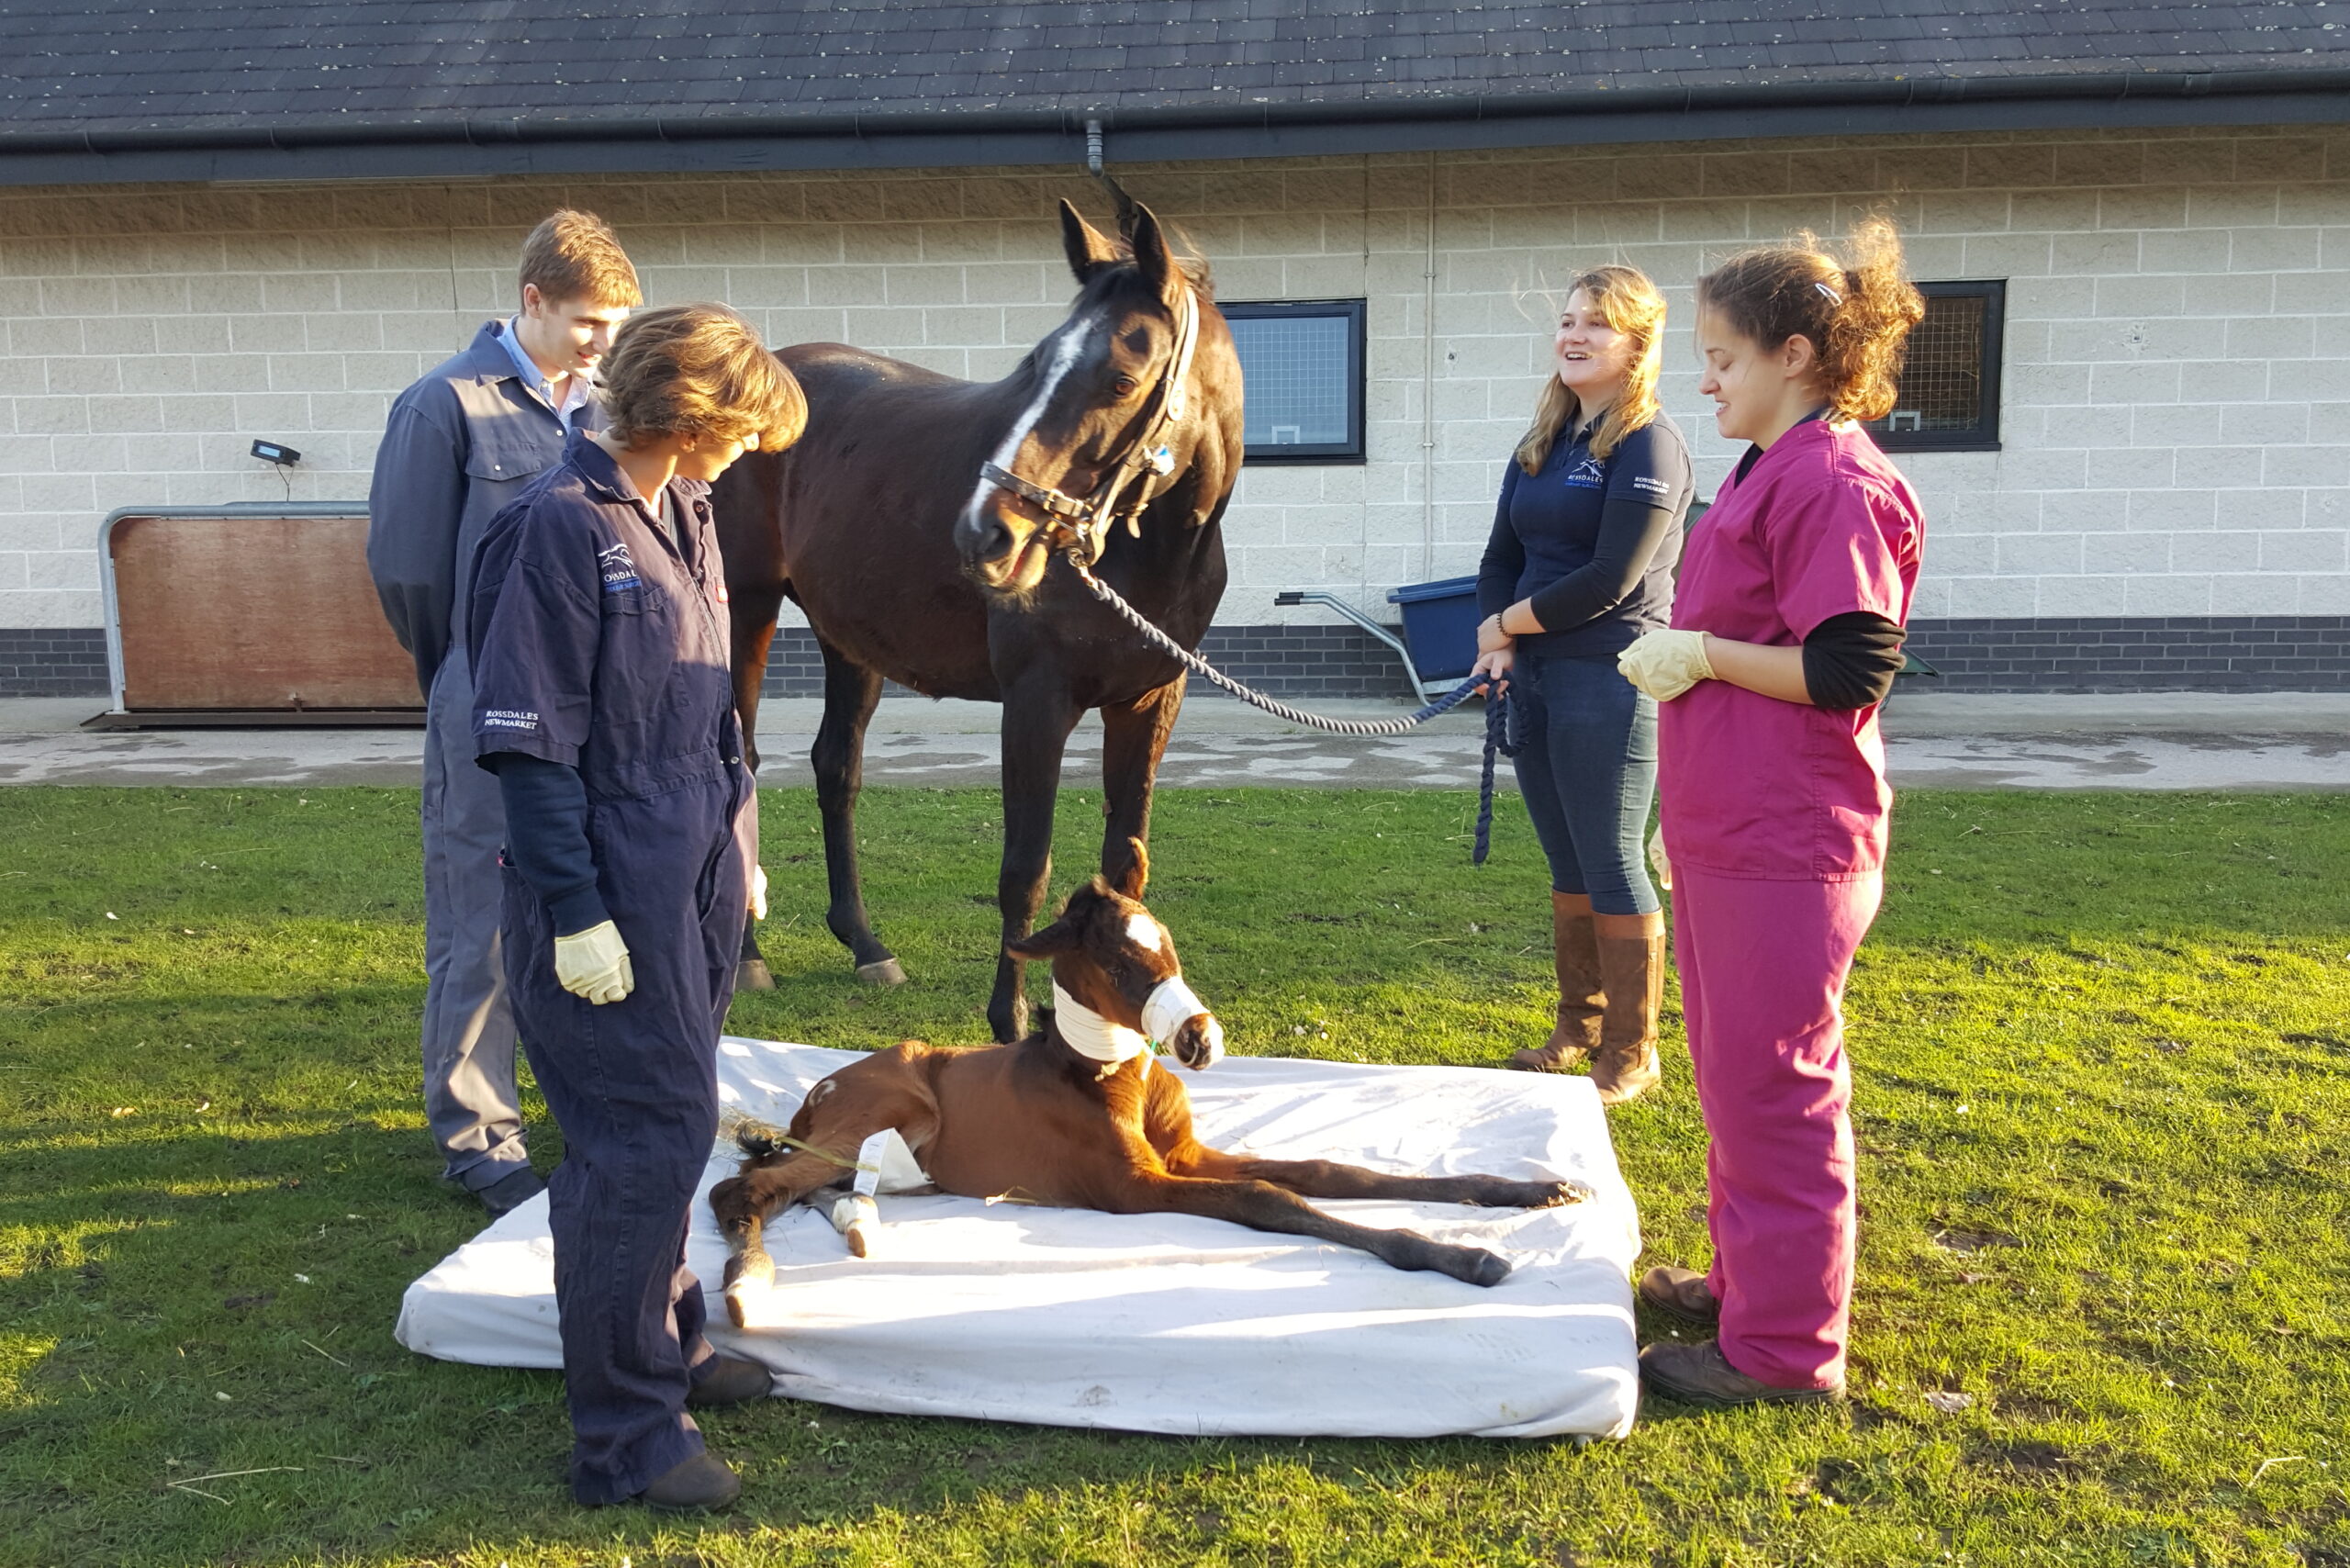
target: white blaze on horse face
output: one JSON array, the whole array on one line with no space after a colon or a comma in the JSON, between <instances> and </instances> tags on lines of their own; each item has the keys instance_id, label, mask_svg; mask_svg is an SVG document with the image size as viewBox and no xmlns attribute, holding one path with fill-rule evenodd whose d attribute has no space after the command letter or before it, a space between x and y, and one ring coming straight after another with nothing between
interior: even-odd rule
<instances>
[{"instance_id":1,"label":"white blaze on horse face","mask_svg":"<svg viewBox=\"0 0 2350 1568\"><path fill-rule=\"evenodd\" d=\"M1099 323L1088 319L1066 322L1048 359L1035 398L1014 422L991 460L997 467L1008 473L1017 473L1014 464L1021 448L1044 415L1058 385L1074 366ZM995 484L983 476L979 481L965 510L964 524L976 527L979 515Z\"/></svg>"},{"instance_id":2,"label":"white blaze on horse face","mask_svg":"<svg viewBox=\"0 0 2350 1568\"><path fill-rule=\"evenodd\" d=\"M1137 912L1129 916L1126 925L1126 934L1130 941L1147 951L1156 952L1162 950L1164 944L1162 929L1153 916L1142 912Z\"/></svg>"}]
</instances>

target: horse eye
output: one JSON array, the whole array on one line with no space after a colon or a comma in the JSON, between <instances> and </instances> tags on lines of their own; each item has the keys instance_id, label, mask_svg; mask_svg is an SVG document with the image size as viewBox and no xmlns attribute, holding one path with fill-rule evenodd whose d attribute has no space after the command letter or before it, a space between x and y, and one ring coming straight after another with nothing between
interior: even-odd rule
<instances>
[{"instance_id":1,"label":"horse eye","mask_svg":"<svg viewBox=\"0 0 2350 1568\"><path fill-rule=\"evenodd\" d=\"M1139 384L1133 376L1121 375L1114 381L1114 389L1121 396L1131 395L1137 387Z\"/></svg>"}]
</instances>

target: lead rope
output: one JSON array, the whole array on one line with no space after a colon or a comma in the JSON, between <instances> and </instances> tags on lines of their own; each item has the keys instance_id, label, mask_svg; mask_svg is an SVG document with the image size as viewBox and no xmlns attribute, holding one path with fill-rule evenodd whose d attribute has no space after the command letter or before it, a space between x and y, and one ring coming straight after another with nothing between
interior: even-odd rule
<instances>
[{"instance_id":1,"label":"lead rope","mask_svg":"<svg viewBox=\"0 0 2350 1568\"><path fill-rule=\"evenodd\" d=\"M1225 674L1164 633L1095 576L1074 550L1064 557L1089 591L1152 645L1224 691L1268 713L1305 727L1333 734L1363 736L1402 735L1467 701L1485 680L1472 675L1451 691L1404 717L1386 720L1335 719L1297 709L1256 690ZM1515 758L1524 742L1517 712L1505 688L1494 695L1486 709L1478 814L1475 826L1472 864L1483 865L1489 852L1497 756Z\"/></svg>"}]
</instances>

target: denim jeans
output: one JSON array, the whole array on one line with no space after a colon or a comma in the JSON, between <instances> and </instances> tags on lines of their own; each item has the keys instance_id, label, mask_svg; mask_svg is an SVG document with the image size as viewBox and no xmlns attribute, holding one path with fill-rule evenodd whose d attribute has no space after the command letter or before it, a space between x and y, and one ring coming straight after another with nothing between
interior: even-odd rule
<instances>
[{"instance_id":1,"label":"denim jeans","mask_svg":"<svg viewBox=\"0 0 2350 1568\"><path fill-rule=\"evenodd\" d=\"M1520 706L1524 741L1514 764L1529 816L1550 867L1553 889L1561 892L1588 894L1596 913L1645 915L1662 907L1647 871L1643 842L1655 788L1657 759L1657 704L1625 680L1613 657L1551 657L1521 655L1511 672L1509 699Z\"/></svg>"}]
</instances>

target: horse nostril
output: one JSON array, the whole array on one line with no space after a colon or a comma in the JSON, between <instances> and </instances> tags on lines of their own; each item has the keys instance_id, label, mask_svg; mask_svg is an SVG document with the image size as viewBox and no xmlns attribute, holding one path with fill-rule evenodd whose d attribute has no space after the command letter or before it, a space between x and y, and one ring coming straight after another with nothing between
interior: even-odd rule
<instances>
[{"instance_id":1,"label":"horse nostril","mask_svg":"<svg viewBox=\"0 0 2350 1568\"><path fill-rule=\"evenodd\" d=\"M1211 1014L1200 1014L1186 1021L1179 1029L1174 1046L1178 1059L1192 1071L1203 1070L1216 1063L1224 1054L1224 1039L1220 1024Z\"/></svg>"},{"instance_id":2,"label":"horse nostril","mask_svg":"<svg viewBox=\"0 0 2350 1568\"><path fill-rule=\"evenodd\" d=\"M993 559L1008 552L1015 543L1012 531L1000 517L982 513L957 529L957 541L966 563L975 564Z\"/></svg>"}]
</instances>

